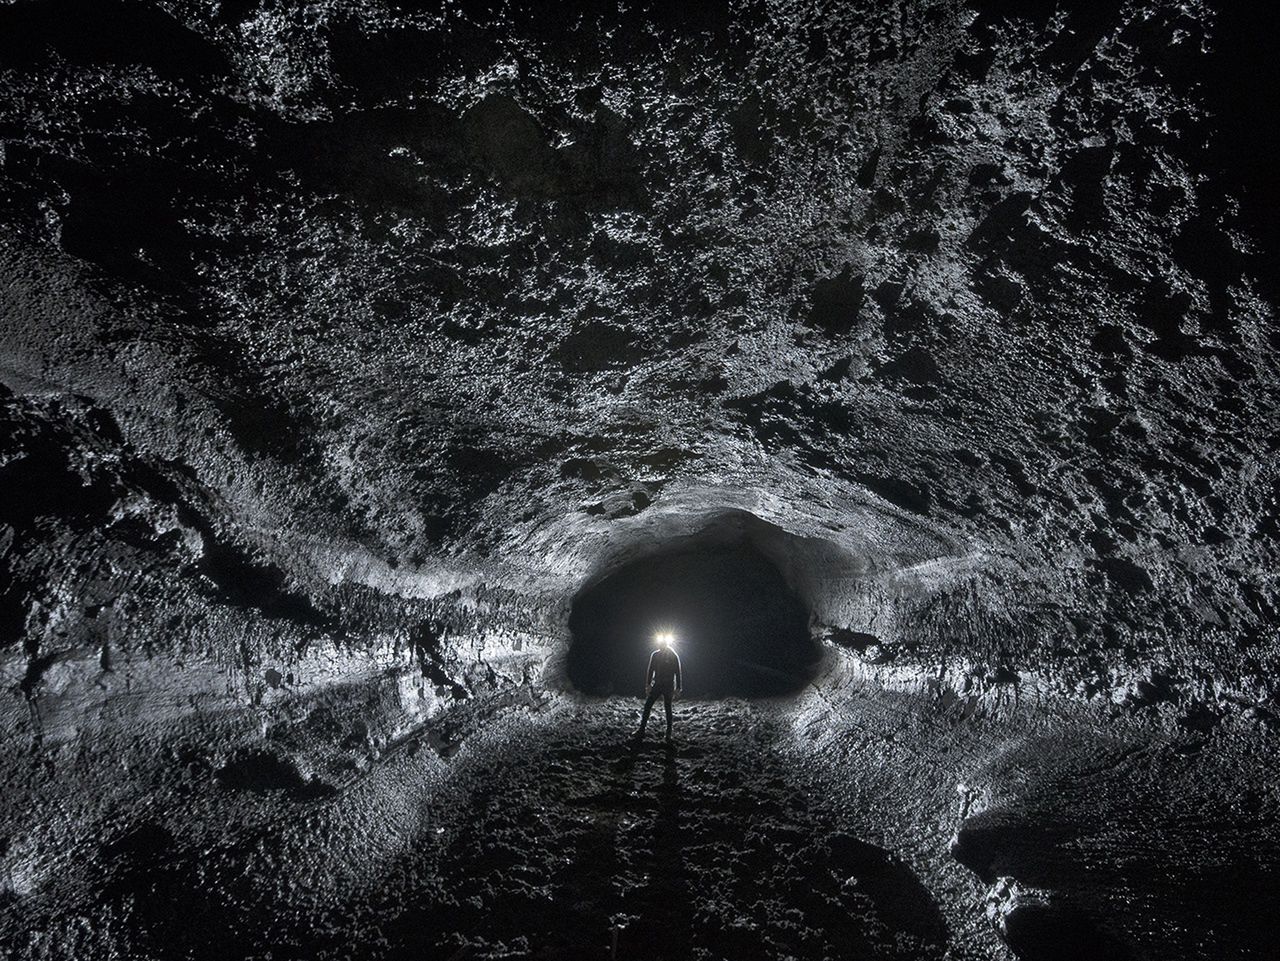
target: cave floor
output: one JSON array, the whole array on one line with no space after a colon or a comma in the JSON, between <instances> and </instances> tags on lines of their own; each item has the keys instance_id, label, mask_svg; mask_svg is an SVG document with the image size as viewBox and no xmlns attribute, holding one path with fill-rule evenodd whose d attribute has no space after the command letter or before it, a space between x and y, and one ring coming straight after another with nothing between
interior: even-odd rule
<instances>
[{"instance_id":1,"label":"cave floor","mask_svg":"<svg viewBox=\"0 0 1280 961\"><path fill-rule=\"evenodd\" d=\"M587 702L559 708L517 737L508 731L470 759L459 757L457 770L431 804L440 813L432 839L398 864L358 913L377 918L376 953L389 957L458 957L604 958L616 935L618 958L924 958L942 956L946 929L926 890L901 861L842 830L840 824L813 804L782 747L793 735L785 712L747 702L677 702L675 744L662 742L660 716L641 744L631 740L638 713L633 700ZM334 933L349 926L335 917Z\"/></svg>"},{"instance_id":2,"label":"cave floor","mask_svg":"<svg viewBox=\"0 0 1280 961\"><path fill-rule=\"evenodd\" d=\"M463 700L443 719L374 757L347 784L305 797L287 787L220 782L174 746L213 737L212 719L196 719L129 765L136 793L103 799L74 790L88 768L57 768L33 782L32 805L84 805L83 839L58 841L60 868L29 894L0 907L0 941L20 957L130 956L153 961L528 958L609 958L615 934L617 959L995 959L1057 961L1073 945L1092 946L1094 957L1268 958L1275 939L1277 822L1276 759L1266 737L1245 731L1208 736L1023 708L984 717L969 706L845 685L848 696L836 705L816 689L799 699L676 701L675 745L662 744L660 711L642 744L632 742L641 704L634 698L593 699L547 693L515 700ZM237 734L264 749L283 750L292 727L254 727ZM1243 879L1259 897L1246 904L1231 896ZM110 764L115 755L99 749L82 764ZM990 919L1011 919L1002 945ZM1025 893L1050 891L1049 908Z\"/></svg>"}]
</instances>

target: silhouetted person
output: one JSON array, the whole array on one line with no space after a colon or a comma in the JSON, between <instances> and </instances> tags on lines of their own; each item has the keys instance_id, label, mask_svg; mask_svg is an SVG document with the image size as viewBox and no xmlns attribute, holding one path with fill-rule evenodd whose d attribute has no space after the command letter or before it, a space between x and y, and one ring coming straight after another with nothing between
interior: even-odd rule
<instances>
[{"instance_id":1,"label":"silhouetted person","mask_svg":"<svg viewBox=\"0 0 1280 961\"><path fill-rule=\"evenodd\" d=\"M646 700L637 739L643 737L654 702L661 695L664 702L666 721L666 739L670 742L672 730L672 695L683 690L680 659L672 647L674 638L670 633L658 635L659 647L652 652L646 672L645 683Z\"/></svg>"}]
</instances>

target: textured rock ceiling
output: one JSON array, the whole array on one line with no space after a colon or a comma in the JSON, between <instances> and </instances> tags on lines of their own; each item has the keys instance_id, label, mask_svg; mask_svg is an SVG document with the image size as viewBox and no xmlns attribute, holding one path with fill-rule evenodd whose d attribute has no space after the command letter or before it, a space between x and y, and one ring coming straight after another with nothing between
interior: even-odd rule
<instances>
[{"instance_id":1,"label":"textured rock ceiling","mask_svg":"<svg viewBox=\"0 0 1280 961\"><path fill-rule=\"evenodd\" d=\"M101 504L80 526L113 543L112 512L173 541L162 564L180 575L208 538L257 560L335 617L343 584L424 597L457 586L562 591L634 535L731 506L841 547L857 566L885 575L928 562L928 641L951 652L998 649L1026 668L1051 653L1073 663L1171 657L1246 669L1241 651L1275 612L1275 327L1265 287L1271 255L1249 172L1232 125L1216 118L1212 16L1197 5L974 11L957 4L857 5L834 11L778 2L662 20L638 11L620 20L335 4L275 7L21 2L4 9L5 346L11 487L41 476L40 456L66 458L64 502L87 480ZM33 536L16 523L10 565L92 565L97 548ZM868 623L904 592L874 575L845 619ZM20 627L31 589L6 592L7 620Z\"/></svg>"},{"instance_id":2,"label":"textured rock ceiling","mask_svg":"<svg viewBox=\"0 0 1280 961\"><path fill-rule=\"evenodd\" d=\"M682 12L392 1L17 0L0 7L0 651L13 744L57 745L110 719L170 717L183 697L258 708L286 695L391 669L419 694L404 731L459 697L560 680L571 596L632 559L730 531L775 562L841 656L881 684L988 695L1014 684L1049 698L1120 705L1199 732L1273 722L1277 691L1277 368L1275 195L1264 145L1275 74L1247 13L1215 3L730 2L692 5ZM15 814L0 837L0 856L35 834Z\"/></svg>"}]
</instances>

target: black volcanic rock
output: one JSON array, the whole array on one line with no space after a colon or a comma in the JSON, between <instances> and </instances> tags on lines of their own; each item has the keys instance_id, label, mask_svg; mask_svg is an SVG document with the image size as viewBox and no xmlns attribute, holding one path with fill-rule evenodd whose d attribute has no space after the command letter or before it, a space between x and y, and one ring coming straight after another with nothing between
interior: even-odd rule
<instances>
[{"instance_id":1,"label":"black volcanic rock","mask_svg":"<svg viewBox=\"0 0 1280 961\"><path fill-rule=\"evenodd\" d=\"M413 3L396 0L17 0L0 6L0 664L6 737L0 767L0 952L9 957L563 957L640 954L639 933L662 928L661 951L692 957L1061 957L1064 945L1102 957L1270 957L1279 932L1265 909L1280 862L1275 790L1280 540L1275 183L1266 142L1275 67L1258 14L1240 4L935 2L629 4ZM667 558L718 557L748 548L769 571L751 604L789 611L822 652L800 675L756 645L746 666L787 696L676 702L678 745L669 755L617 747L636 705L577 692L566 667L575 602ZM636 637L636 662L606 665L638 683L648 637Z\"/></svg>"}]
</instances>

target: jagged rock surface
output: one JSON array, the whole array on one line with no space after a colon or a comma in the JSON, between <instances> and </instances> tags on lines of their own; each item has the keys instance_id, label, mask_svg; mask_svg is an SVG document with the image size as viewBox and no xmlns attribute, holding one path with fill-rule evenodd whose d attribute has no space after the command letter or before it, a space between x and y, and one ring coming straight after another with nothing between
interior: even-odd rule
<instances>
[{"instance_id":1,"label":"jagged rock surface","mask_svg":"<svg viewBox=\"0 0 1280 961\"><path fill-rule=\"evenodd\" d=\"M357 890L376 903L383 866L434 830L433 797L480 803L450 767L500 759L526 713L571 711L563 667L573 593L667 544L737 538L774 562L810 613L830 658L814 686L823 703L863 719L807 760L829 792L877 807L851 767L875 750L902 772L886 797L924 797L930 827L885 828L873 845L909 858L941 915L953 956L1048 958L1062 930L1089 930L1095 950L1139 957L1266 956L1271 921L1219 895L1231 873L1274 891L1280 601L1275 199L1258 106L1274 75L1249 11L1213 3L733 2L548 16L533 5L281 0L19 0L0 6L0 667L4 682L4 808L0 815L0 942L22 957L167 956L148 886L158 876L200 891L207 876L296 926ZM1147 746L1095 771L1070 759L1116 741ZM856 706L875 690L901 698L903 730ZM235 947L247 957L273 941L266 921ZM1147 835L1188 860L1136 853ZM281 863L300 865L288 888L268 890ZM213 910L192 923L211 931L233 916ZM235 825L222 849L208 825Z\"/></svg>"}]
</instances>

